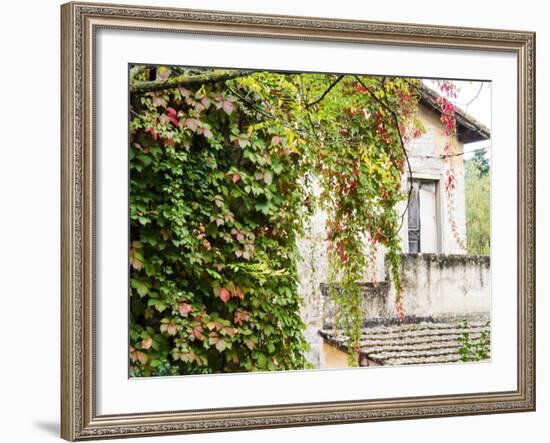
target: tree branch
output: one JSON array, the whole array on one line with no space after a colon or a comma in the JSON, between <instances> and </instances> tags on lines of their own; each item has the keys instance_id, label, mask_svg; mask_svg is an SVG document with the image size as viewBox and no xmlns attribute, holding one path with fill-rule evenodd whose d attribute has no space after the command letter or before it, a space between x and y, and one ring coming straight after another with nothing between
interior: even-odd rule
<instances>
[{"instance_id":1,"label":"tree branch","mask_svg":"<svg viewBox=\"0 0 550 443\"><path fill-rule=\"evenodd\" d=\"M330 85L324 92L319 99L318 99L313 102L306 105L305 108L307 109L322 101L325 97L336 85L344 76L345 75L339 75Z\"/></svg>"},{"instance_id":2,"label":"tree branch","mask_svg":"<svg viewBox=\"0 0 550 443\"><path fill-rule=\"evenodd\" d=\"M147 92L178 88L181 87L200 86L200 85L226 81L232 79L249 75L256 71L219 71L206 74L192 75L182 75L164 80L144 81L132 83L129 90L133 93Z\"/></svg>"}]
</instances>

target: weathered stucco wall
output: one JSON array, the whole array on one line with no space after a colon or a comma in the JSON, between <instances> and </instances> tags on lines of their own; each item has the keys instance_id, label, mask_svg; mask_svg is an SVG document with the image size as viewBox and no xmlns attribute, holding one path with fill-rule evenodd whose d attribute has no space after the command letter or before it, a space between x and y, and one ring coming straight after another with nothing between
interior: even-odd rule
<instances>
[{"instance_id":1,"label":"weathered stucco wall","mask_svg":"<svg viewBox=\"0 0 550 443\"><path fill-rule=\"evenodd\" d=\"M391 317L392 313L389 308L388 301L390 293L389 283L383 282L375 283L368 282L360 284L364 295L362 305L362 310L366 323L373 320L376 322L383 322ZM321 292L323 296L322 301L322 329L331 329L335 327L334 322L336 310L329 294L329 286L324 283L321 287Z\"/></svg>"},{"instance_id":2,"label":"weathered stucco wall","mask_svg":"<svg viewBox=\"0 0 550 443\"><path fill-rule=\"evenodd\" d=\"M401 271L403 290L403 304L407 317L430 318L489 318L491 309L491 291L490 258L470 255L416 254L403 254L401 262ZM392 284L388 292L388 304L387 311L388 315L394 315L395 295L395 290Z\"/></svg>"},{"instance_id":3,"label":"weathered stucco wall","mask_svg":"<svg viewBox=\"0 0 550 443\"><path fill-rule=\"evenodd\" d=\"M462 255L424 254L403 254L401 262L401 274L403 290L403 303L407 322L418 320L486 319L490 316L491 301L490 258L486 257ZM387 324L396 321L395 302L396 291L393 284L383 282L375 284L368 282L361 285L364 291L363 311L366 324ZM322 328L332 328L335 308L327 295L326 285L321 285L323 295L322 303L323 315Z\"/></svg>"}]
</instances>

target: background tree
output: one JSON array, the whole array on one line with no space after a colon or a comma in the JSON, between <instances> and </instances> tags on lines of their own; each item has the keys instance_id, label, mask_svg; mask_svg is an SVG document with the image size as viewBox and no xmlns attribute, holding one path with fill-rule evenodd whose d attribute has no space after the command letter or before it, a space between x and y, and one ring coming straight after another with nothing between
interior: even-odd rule
<instances>
[{"instance_id":1,"label":"background tree","mask_svg":"<svg viewBox=\"0 0 550 443\"><path fill-rule=\"evenodd\" d=\"M481 176L488 176L489 174L490 167L486 149L479 149L474 152L474 156L469 160L477 169Z\"/></svg>"},{"instance_id":2,"label":"background tree","mask_svg":"<svg viewBox=\"0 0 550 443\"><path fill-rule=\"evenodd\" d=\"M465 160L465 179L466 187L465 191L466 205L466 221L467 243L467 250L469 254L484 255L490 255L490 166L485 150L478 150L471 159Z\"/></svg>"}]
</instances>

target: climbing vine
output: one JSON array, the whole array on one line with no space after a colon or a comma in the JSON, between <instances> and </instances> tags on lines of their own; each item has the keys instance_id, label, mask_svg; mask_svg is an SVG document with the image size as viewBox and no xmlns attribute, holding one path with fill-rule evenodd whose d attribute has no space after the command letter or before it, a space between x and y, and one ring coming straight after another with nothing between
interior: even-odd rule
<instances>
[{"instance_id":1,"label":"climbing vine","mask_svg":"<svg viewBox=\"0 0 550 443\"><path fill-rule=\"evenodd\" d=\"M361 290L357 283L365 280L370 248L382 245L387 248L392 279L398 293L397 310L403 316L399 275L400 241L397 236L403 214L397 212L396 205L408 198L401 185L407 162L404 142L421 134L422 126L417 120L417 81L366 76L183 69L176 67L132 66L130 74L130 206L131 372L133 376L268 370L301 369L307 366L297 283L297 236L302 234L311 213L319 207L326 213L330 288L337 307L336 325L347 334L351 361L356 361L363 319Z\"/></svg>"}]
</instances>

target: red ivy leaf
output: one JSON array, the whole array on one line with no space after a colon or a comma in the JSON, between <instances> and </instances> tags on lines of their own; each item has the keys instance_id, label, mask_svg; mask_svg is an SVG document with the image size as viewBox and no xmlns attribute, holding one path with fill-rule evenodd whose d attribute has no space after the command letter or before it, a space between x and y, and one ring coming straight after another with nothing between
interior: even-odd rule
<instances>
[{"instance_id":1,"label":"red ivy leaf","mask_svg":"<svg viewBox=\"0 0 550 443\"><path fill-rule=\"evenodd\" d=\"M191 131L196 132L197 132L197 129L200 125L200 121L196 119L190 118L188 118L185 122L186 127L188 127Z\"/></svg>"},{"instance_id":2,"label":"red ivy leaf","mask_svg":"<svg viewBox=\"0 0 550 443\"><path fill-rule=\"evenodd\" d=\"M244 293L241 287L236 287L233 293L234 296L240 298L241 300L244 299Z\"/></svg>"},{"instance_id":3,"label":"red ivy leaf","mask_svg":"<svg viewBox=\"0 0 550 443\"><path fill-rule=\"evenodd\" d=\"M235 107L232 101L224 100L222 104L222 107L225 112L229 115L231 115L233 111L234 113Z\"/></svg>"},{"instance_id":4,"label":"red ivy leaf","mask_svg":"<svg viewBox=\"0 0 550 443\"><path fill-rule=\"evenodd\" d=\"M234 323L241 325L250 319L250 313L246 311L242 311L238 310L240 311L236 311L234 315Z\"/></svg>"},{"instance_id":5,"label":"red ivy leaf","mask_svg":"<svg viewBox=\"0 0 550 443\"><path fill-rule=\"evenodd\" d=\"M174 126L178 126L178 121L176 117L172 115L168 115L168 118L170 121Z\"/></svg>"},{"instance_id":6,"label":"red ivy leaf","mask_svg":"<svg viewBox=\"0 0 550 443\"><path fill-rule=\"evenodd\" d=\"M202 133L206 138L212 138L213 136L213 134L210 129L206 128L203 128Z\"/></svg>"},{"instance_id":7,"label":"red ivy leaf","mask_svg":"<svg viewBox=\"0 0 550 443\"><path fill-rule=\"evenodd\" d=\"M230 297L231 296L229 291L226 288L222 287L221 287L219 291L219 296L221 300L225 303L226 303L229 301Z\"/></svg>"},{"instance_id":8,"label":"red ivy leaf","mask_svg":"<svg viewBox=\"0 0 550 443\"><path fill-rule=\"evenodd\" d=\"M194 327L192 331L195 338L199 340L203 340L204 339L204 335L202 333L202 328L200 327Z\"/></svg>"},{"instance_id":9,"label":"red ivy leaf","mask_svg":"<svg viewBox=\"0 0 550 443\"><path fill-rule=\"evenodd\" d=\"M131 264L134 269L138 271L141 271L142 267L142 262L138 259L134 257L133 257L131 261Z\"/></svg>"},{"instance_id":10,"label":"red ivy leaf","mask_svg":"<svg viewBox=\"0 0 550 443\"><path fill-rule=\"evenodd\" d=\"M183 316L185 316L192 311L192 307L190 304L186 303L182 303L179 307L178 309L180 314Z\"/></svg>"},{"instance_id":11,"label":"red ivy leaf","mask_svg":"<svg viewBox=\"0 0 550 443\"><path fill-rule=\"evenodd\" d=\"M168 335L172 336L176 335L177 331L177 328L175 323L168 323L166 326L166 331L168 334Z\"/></svg>"},{"instance_id":12,"label":"red ivy leaf","mask_svg":"<svg viewBox=\"0 0 550 443\"><path fill-rule=\"evenodd\" d=\"M233 336L235 335L236 331L234 328L228 327L226 327L221 330L222 334L228 335L232 337Z\"/></svg>"},{"instance_id":13,"label":"red ivy leaf","mask_svg":"<svg viewBox=\"0 0 550 443\"><path fill-rule=\"evenodd\" d=\"M211 345L215 345L220 339L217 333L215 332L214 332L210 334L209 339L209 344Z\"/></svg>"},{"instance_id":14,"label":"red ivy leaf","mask_svg":"<svg viewBox=\"0 0 550 443\"><path fill-rule=\"evenodd\" d=\"M164 106L165 106L166 102L167 101L163 98L159 96L153 96L152 99L153 104L155 107Z\"/></svg>"},{"instance_id":15,"label":"red ivy leaf","mask_svg":"<svg viewBox=\"0 0 550 443\"><path fill-rule=\"evenodd\" d=\"M152 136L155 141L157 141L158 137L158 135L154 128L151 127L147 129L146 132L149 132Z\"/></svg>"},{"instance_id":16,"label":"red ivy leaf","mask_svg":"<svg viewBox=\"0 0 550 443\"><path fill-rule=\"evenodd\" d=\"M208 97L204 96L203 96L200 101L202 105L203 105L205 109L208 109L211 103Z\"/></svg>"},{"instance_id":17,"label":"red ivy leaf","mask_svg":"<svg viewBox=\"0 0 550 443\"><path fill-rule=\"evenodd\" d=\"M170 107L167 107L166 110L166 115L168 120L175 126L179 125L178 124L177 116L177 112L174 108Z\"/></svg>"}]
</instances>

